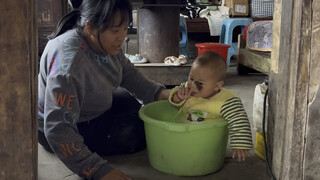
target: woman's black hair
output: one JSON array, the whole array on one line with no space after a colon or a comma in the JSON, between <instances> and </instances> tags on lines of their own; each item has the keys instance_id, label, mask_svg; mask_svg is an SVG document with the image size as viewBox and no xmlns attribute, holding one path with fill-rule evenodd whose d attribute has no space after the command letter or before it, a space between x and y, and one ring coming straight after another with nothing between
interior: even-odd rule
<instances>
[{"instance_id":1,"label":"woman's black hair","mask_svg":"<svg viewBox=\"0 0 320 180\"><path fill-rule=\"evenodd\" d=\"M98 29L98 37L100 43L100 33L111 27L116 26L120 26L127 22L132 23L132 6L129 0L83 0L83 1L79 9L75 9L64 16L59 22L54 32L48 36L49 39L53 39L58 36L71 29L76 28L79 33L83 35L84 33L84 27L86 22L89 21L94 29ZM121 20L119 24L115 25L114 23L115 13L119 11L121 15Z\"/></svg>"}]
</instances>

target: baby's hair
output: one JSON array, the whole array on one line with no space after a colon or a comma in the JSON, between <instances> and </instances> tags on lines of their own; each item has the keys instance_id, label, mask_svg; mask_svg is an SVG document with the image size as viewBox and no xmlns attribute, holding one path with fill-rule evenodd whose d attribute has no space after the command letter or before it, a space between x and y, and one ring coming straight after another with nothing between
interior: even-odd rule
<instances>
[{"instance_id":1,"label":"baby's hair","mask_svg":"<svg viewBox=\"0 0 320 180\"><path fill-rule=\"evenodd\" d=\"M225 79L227 72L226 73L227 69L226 63L225 61L220 54L214 52L208 51L206 51L198 56L195 60L194 63L196 63L200 65L201 66L209 66L218 78L219 81L221 81Z\"/></svg>"}]
</instances>

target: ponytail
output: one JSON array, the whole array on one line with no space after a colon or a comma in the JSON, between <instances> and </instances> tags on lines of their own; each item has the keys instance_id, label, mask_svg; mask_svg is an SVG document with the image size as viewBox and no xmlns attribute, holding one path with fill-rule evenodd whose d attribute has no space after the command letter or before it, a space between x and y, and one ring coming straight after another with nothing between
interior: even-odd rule
<instances>
[{"instance_id":1,"label":"ponytail","mask_svg":"<svg viewBox=\"0 0 320 180\"><path fill-rule=\"evenodd\" d=\"M62 34L68 30L73 29L75 27L80 16L80 11L77 9L75 9L64 16L58 23L56 28L48 37L49 40L53 39L58 36Z\"/></svg>"},{"instance_id":2,"label":"ponytail","mask_svg":"<svg viewBox=\"0 0 320 180\"><path fill-rule=\"evenodd\" d=\"M77 32L83 35L84 33L83 29L87 20L91 23L95 29L97 29L99 33L104 31L109 28L115 26L114 21L115 13L119 10L121 14L120 24L117 24L117 26L121 25L126 22L132 23L132 6L129 0L80 0L82 3L79 8L72 11L64 16L59 22L54 32L51 33L48 37L48 39L53 39L58 36L62 34L68 30L75 28L77 28Z\"/></svg>"}]
</instances>

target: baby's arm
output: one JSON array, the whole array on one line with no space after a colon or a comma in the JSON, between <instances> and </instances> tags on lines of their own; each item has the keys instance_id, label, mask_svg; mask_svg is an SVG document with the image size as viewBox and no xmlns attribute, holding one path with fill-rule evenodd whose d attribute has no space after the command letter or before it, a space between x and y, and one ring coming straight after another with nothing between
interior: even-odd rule
<instances>
[{"instance_id":1,"label":"baby's arm","mask_svg":"<svg viewBox=\"0 0 320 180\"><path fill-rule=\"evenodd\" d=\"M235 97L228 99L225 103L221 108L221 114L228 122L229 126L230 146L232 149L232 156L233 158L238 157L239 162L240 161L244 161L246 157L250 157L249 150L253 148L252 144L252 140L251 129L249 120L242 103L239 97Z\"/></svg>"},{"instance_id":2,"label":"baby's arm","mask_svg":"<svg viewBox=\"0 0 320 180\"><path fill-rule=\"evenodd\" d=\"M172 97L172 102L177 103L179 103L185 100L191 96L191 93L190 88L186 87L180 87L178 91L174 93L174 95Z\"/></svg>"}]
</instances>

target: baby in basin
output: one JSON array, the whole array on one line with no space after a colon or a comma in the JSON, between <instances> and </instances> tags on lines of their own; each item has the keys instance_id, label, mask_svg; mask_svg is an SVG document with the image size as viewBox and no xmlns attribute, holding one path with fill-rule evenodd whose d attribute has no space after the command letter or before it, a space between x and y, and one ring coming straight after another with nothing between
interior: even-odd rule
<instances>
[{"instance_id":1,"label":"baby in basin","mask_svg":"<svg viewBox=\"0 0 320 180\"><path fill-rule=\"evenodd\" d=\"M249 151L252 147L252 138L249 120L240 98L230 90L223 88L227 68L224 60L218 53L210 52L205 52L196 58L189 73L188 81L180 86L175 87L170 93L169 102L172 104L181 108L181 112L183 112L184 122L199 123L223 120L227 120L229 129L230 141L230 146L232 149L232 158L238 157L238 161L244 161L246 157L250 155Z\"/></svg>"}]
</instances>

